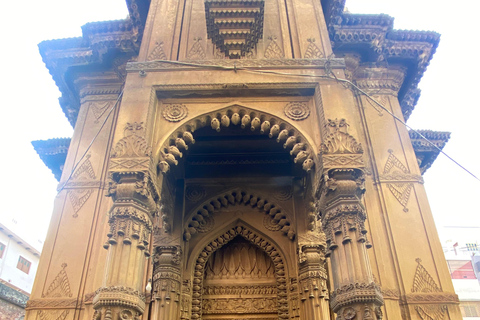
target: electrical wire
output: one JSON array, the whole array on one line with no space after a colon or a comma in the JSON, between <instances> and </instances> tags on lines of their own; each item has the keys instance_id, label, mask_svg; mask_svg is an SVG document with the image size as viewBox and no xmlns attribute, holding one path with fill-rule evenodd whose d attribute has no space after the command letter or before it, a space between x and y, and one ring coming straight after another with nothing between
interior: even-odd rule
<instances>
[{"instance_id":1,"label":"electrical wire","mask_svg":"<svg viewBox=\"0 0 480 320\"><path fill-rule=\"evenodd\" d=\"M480 182L480 179L470 171L458 162L418 131L411 127L376 100L370 95L348 79L341 79L336 77L330 66L330 59L327 59L324 66L327 73L327 75L319 75L305 74L291 73L268 70L261 70L262 67L257 65L255 70L237 66L235 61L233 67L187 62L168 60L154 60L150 62L156 62L202 68L207 69L234 71L236 73L240 71L257 74L267 74L283 76L317 78L328 79L347 84L365 96L371 101L381 108L407 128L414 132L454 163L470 175L475 179ZM86 155L106 123L109 117L118 104L123 94L124 89L122 85L122 90L118 96L114 106L109 111L104 121L80 159L75 164L64 184L59 189L57 194L64 190L67 184L80 163Z\"/></svg>"},{"instance_id":2,"label":"electrical wire","mask_svg":"<svg viewBox=\"0 0 480 320\"><path fill-rule=\"evenodd\" d=\"M63 184L57 191L57 195L62 191L63 191L72 177L74 173L78 166L85 157L96 139L105 125L108 119L112 113L119 103L120 100L123 95L124 89L122 84L122 89L118 96L116 101L114 105L111 107L104 120L97 132L87 147L85 151L80 158L75 164L70 173L68 177Z\"/></svg>"},{"instance_id":3,"label":"electrical wire","mask_svg":"<svg viewBox=\"0 0 480 320\"><path fill-rule=\"evenodd\" d=\"M329 58L325 63L325 70L327 71L327 75L322 75L302 74L281 72L269 70L258 70L262 67L258 67L254 70L242 67L237 67L236 63L234 63L234 67L230 67L215 65L206 65L188 62L164 60L153 60L156 62L168 63L195 67L208 68L227 70L231 70L235 72L242 71L250 73L265 74L298 77L321 78L334 80L338 82L346 83L365 96L374 103L389 114L407 128L419 135L423 139L454 163L470 175L475 179L480 182L480 179L474 174L449 155L418 131L409 126L408 124L394 114L370 95L348 79L341 79L335 76L335 75L331 70Z\"/></svg>"}]
</instances>

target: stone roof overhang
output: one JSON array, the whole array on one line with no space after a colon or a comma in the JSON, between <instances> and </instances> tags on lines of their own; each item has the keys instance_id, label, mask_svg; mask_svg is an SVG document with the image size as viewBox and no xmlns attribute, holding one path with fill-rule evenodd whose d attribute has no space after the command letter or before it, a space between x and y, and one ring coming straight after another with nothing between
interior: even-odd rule
<instances>
[{"instance_id":1,"label":"stone roof overhang","mask_svg":"<svg viewBox=\"0 0 480 320\"><path fill-rule=\"evenodd\" d=\"M427 169L431 167L433 163L450 138L450 132L446 132L426 130L417 130L417 132L409 130L409 134L420 169L422 176L426 171ZM436 146L434 146L423 139L420 135L422 135Z\"/></svg>"},{"instance_id":2,"label":"stone roof overhang","mask_svg":"<svg viewBox=\"0 0 480 320\"><path fill-rule=\"evenodd\" d=\"M58 181L60 180L62 172L66 159L71 139L69 138L55 138L57 139L42 140L32 141L32 145L44 163L52 172L57 180Z\"/></svg>"},{"instance_id":3,"label":"stone roof overhang","mask_svg":"<svg viewBox=\"0 0 480 320\"><path fill-rule=\"evenodd\" d=\"M378 65L399 65L406 68L406 76L398 96L406 120L412 112L420 95L418 84L438 45L440 36L436 32L393 30L393 17L382 14L365 15L359 14L352 14L344 12L345 0L320 0L323 8L328 30L334 53L339 55L352 53L360 55L363 63L374 63ZM71 73L76 69L94 66L111 67L113 57L123 54L128 58L138 54L150 4L150 0L126 0L129 15L129 19L89 23L82 27L83 37L44 41L38 45L42 57L61 93L60 104L70 123L74 126L78 113L81 98L74 86Z\"/></svg>"},{"instance_id":4,"label":"stone roof overhang","mask_svg":"<svg viewBox=\"0 0 480 320\"><path fill-rule=\"evenodd\" d=\"M384 14L353 14L344 12L345 0L321 0L334 54L343 54L352 53L360 55L362 63L374 63L378 65L399 65L406 68L406 76L402 86L399 91L398 96L404 117L407 120L414 108L420 95L419 82L439 44L440 36L437 32L425 31L393 30L393 24L394 18Z\"/></svg>"},{"instance_id":5,"label":"stone roof overhang","mask_svg":"<svg viewBox=\"0 0 480 320\"><path fill-rule=\"evenodd\" d=\"M80 105L80 96L74 85L74 72L80 70L107 70L112 68L115 72L114 58L123 57L125 61L138 54L144 25L142 21L146 18L146 13L148 9L141 11L137 9L143 6L131 5L137 1L126 1L131 4L129 7L130 15L129 19L88 23L82 27L82 37L42 41L38 46L41 56L61 93L59 100L60 105L71 125L75 125ZM137 10L131 9L132 6Z\"/></svg>"}]
</instances>

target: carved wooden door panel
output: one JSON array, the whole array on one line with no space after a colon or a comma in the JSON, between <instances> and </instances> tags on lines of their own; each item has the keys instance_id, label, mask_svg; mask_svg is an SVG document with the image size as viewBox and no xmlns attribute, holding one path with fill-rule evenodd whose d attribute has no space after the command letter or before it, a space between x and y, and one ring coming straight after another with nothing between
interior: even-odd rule
<instances>
[{"instance_id":1,"label":"carved wooden door panel","mask_svg":"<svg viewBox=\"0 0 480 320\"><path fill-rule=\"evenodd\" d=\"M278 319L277 298L277 286L273 261L264 251L241 237L237 237L211 255L205 267L202 303L202 319L206 320L211 319L233 320L242 319L269 320Z\"/></svg>"}]
</instances>

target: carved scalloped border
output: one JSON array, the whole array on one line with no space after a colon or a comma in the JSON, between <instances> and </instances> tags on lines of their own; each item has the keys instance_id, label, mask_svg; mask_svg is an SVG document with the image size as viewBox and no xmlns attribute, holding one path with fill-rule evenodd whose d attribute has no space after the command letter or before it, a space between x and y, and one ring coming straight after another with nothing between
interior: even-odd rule
<instances>
[{"instance_id":1,"label":"carved scalloped border","mask_svg":"<svg viewBox=\"0 0 480 320\"><path fill-rule=\"evenodd\" d=\"M304 170L308 172L315 166L315 153L305 137L291 124L273 115L247 108L243 106L235 104L229 107L204 114L190 120L178 128L165 142L160 151L160 155L158 164L160 171L164 174L168 172L171 166L178 165L178 159L183 157L183 152L188 151L188 146L195 143L194 132L199 129L208 126L220 133L221 129L231 125L254 131L258 131L262 134L267 134L271 138L276 138L276 143L283 143L283 147L287 150L290 150L294 163L301 164Z\"/></svg>"},{"instance_id":2,"label":"carved scalloped border","mask_svg":"<svg viewBox=\"0 0 480 320\"><path fill-rule=\"evenodd\" d=\"M242 190L236 189L214 196L206 201L194 210L195 213L188 220L184 232L184 240L189 241L192 235L200 231L199 229L204 225L204 221L212 215L217 210L230 205L237 205L242 203L245 205L249 204L252 206L264 211L271 217L272 223L278 226L280 231L292 240L294 239L295 235L293 224L281 207L269 201L264 197L257 194Z\"/></svg>"},{"instance_id":3,"label":"carved scalloped border","mask_svg":"<svg viewBox=\"0 0 480 320\"><path fill-rule=\"evenodd\" d=\"M252 243L265 251L271 258L275 267L275 275L277 286L278 307L279 319L289 319L289 309L287 296L287 286L285 266L284 260L275 245L271 244L269 241L243 226L237 226L228 230L214 240L208 243L200 253L195 263L195 267L192 291L192 314L191 319L201 320L202 316L201 308L202 304L202 294L204 271L206 263L211 254L226 244L237 236L241 236Z\"/></svg>"}]
</instances>

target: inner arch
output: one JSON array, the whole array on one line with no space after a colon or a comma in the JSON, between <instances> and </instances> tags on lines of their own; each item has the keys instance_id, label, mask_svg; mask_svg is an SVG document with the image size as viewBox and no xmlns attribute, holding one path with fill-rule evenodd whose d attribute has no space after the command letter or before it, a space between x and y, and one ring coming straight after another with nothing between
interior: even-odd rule
<instances>
[{"instance_id":1,"label":"inner arch","mask_svg":"<svg viewBox=\"0 0 480 320\"><path fill-rule=\"evenodd\" d=\"M202 319L229 319L233 318L252 319L278 319L277 302L278 293L275 276L275 267L271 258L261 249L240 236L236 237L211 255L206 264L204 274L202 305Z\"/></svg>"}]
</instances>

